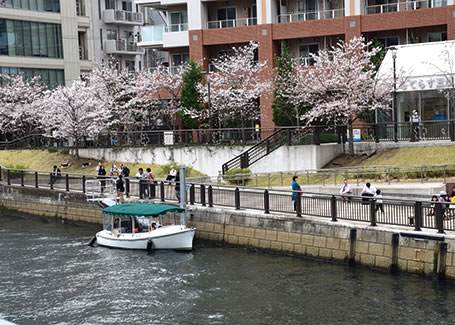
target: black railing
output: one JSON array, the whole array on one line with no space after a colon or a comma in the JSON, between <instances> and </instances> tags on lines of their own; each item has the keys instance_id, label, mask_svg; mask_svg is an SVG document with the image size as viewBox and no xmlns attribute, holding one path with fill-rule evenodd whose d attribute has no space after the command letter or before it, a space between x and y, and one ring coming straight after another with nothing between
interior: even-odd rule
<instances>
[{"instance_id":1,"label":"black railing","mask_svg":"<svg viewBox=\"0 0 455 325\"><path fill-rule=\"evenodd\" d=\"M282 128L272 134L238 156L230 160L222 165L222 171L224 175L229 170L240 168L247 168L283 145L310 144L311 142L308 136L310 133L311 129L307 128Z\"/></svg>"},{"instance_id":2,"label":"black railing","mask_svg":"<svg viewBox=\"0 0 455 325\"><path fill-rule=\"evenodd\" d=\"M193 183L189 180L187 192L188 204L211 207L216 206L237 209L248 209L268 213L274 212L300 216L305 215L329 219L333 221L342 220L349 220L367 223L372 226L379 224L396 225L410 227L419 232L422 228L437 229L440 234L446 230L455 231L455 206L448 202L438 202L407 200L388 198L382 198L380 202L370 198L355 196L347 196L304 192L296 196L295 211L291 191L285 191L256 188L248 188L209 184L199 184ZM36 188L46 188L56 191L82 193L86 193L85 181L97 179L96 175L84 175L63 173L57 176L45 171L17 170L0 167L0 184L6 186ZM133 178L127 178L126 195L130 197L149 199L164 202L177 202L176 187L174 182L158 181L152 184ZM106 181L111 177L106 177L97 181Z\"/></svg>"},{"instance_id":3,"label":"black railing","mask_svg":"<svg viewBox=\"0 0 455 325\"><path fill-rule=\"evenodd\" d=\"M290 145L332 143L342 143L347 142L348 126L344 125L316 125L318 126L266 128L237 128L170 130L129 131L119 131L103 132L93 137L87 137L81 141L80 147L99 147L164 145L220 144L232 145L236 144L249 145L259 145L261 151L266 150L266 139L272 135L277 136L280 140L286 136L290 136L286 144ZM406 122L397 123L397 141L455 140L455 120L446 120L444 121L423 121L416 126ZM74 143L69 139L64 138L56 139L44 134L34 134L28 136L17 138L9 136L8 140L0 141L0 149L35 147L73 147ZM352 126L358 136L354 141L369 142L395 141L394 129L395 123L378 123L374 124L357 124Z\"/></svg>"}]
</instances>

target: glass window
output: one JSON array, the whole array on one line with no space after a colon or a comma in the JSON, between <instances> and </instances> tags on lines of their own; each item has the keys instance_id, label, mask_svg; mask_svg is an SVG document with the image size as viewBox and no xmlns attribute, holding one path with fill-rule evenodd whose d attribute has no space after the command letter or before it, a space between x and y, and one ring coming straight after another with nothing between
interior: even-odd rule
<instances>
[{"instance_id":1,"label":"glass window","mask_svg":"<svg viewBox=\"0 0 455 325\"><path fill-rule=\"evenodd\" d=\"M117 30L107 30L106 36L107 38L107 40L117 40Z\"/></svg>"},{"instance_id":2,"label":"glass window","mask_svg":"<svg viewBox=\"0 0 455 325\"><path fill-rule=\"evenodd\" d=\"M132 12L133 11L132 8L132 2L128 1L122 1L122 10L124 11L128 11Z\"/></svg>"},{"instance_id":3,"label":"glass window","mask_svg":"<svg viewBox=\"0 0 455 325\"><path fill-rule=\"evenodd\" d=\"M217 11L217 20L222 22L221 23L221 27L223 28L228 27L235 27L236 17L236 8L218 8Z\"/></svg>"},{"instance_id":4,"label":"glass window","mask_svg":"<svg viewBox=\"0 0 455 325\"><path fill-rule=\"evenodd\" d=\"M429 91L421 91L422 99L422 106L423 116L422 120L448 120L448 108L447 99L443 94L436 90L431 90Z\"/></svg>"},{"instance_id":5,"label":"glass window","mask_svg":"<svg viewBox=\"0 0 455 325\"><path fill-rule=\"evenodd\" d=\"M188 24L187 12L171 12L170 15L170 22L169 31L171 32L175 32L184 31L188 30Z\"/></svg>"},{"instance_id":6,"label":"glass window","mask_svg":"<svg viewBox=\"0 0 455 325\"><path fill-rule=\"evenodd\" d=\"M61 58L63 57L62 43L61 26L56 24L40 23L16 20L10 20L0 19L0 55L19 56L39 56Z\"/></svg>"},{"instance_id":7,"label":"glass window","mask_svg":"<svg viewBox=\"0 0 455 325\"><path fill-rule=\"evenodd\" d=\"M115 9L113 10L117 9L115 7L115 0L105 0L105 9Z\"/></svg>"},{"instance_id":8,"label":"glass window","mask_svg":"<svg viewBox=\"0 0 455 325\"><path fill-rule=\"evenodd\" d=\"M7 0L4 7L11 8L28 10L37 11L60 12L60 0Z\"/></svg>"},{"instance_id":9,"label":"glass window","mask_svg":"<svg viewBox=\"0 0 455 325\"><path fill-rule=\"evenodd\" d=\"M317 54L319 51L319 44L304 44L306 45L301 45L298 47L299 53L299 57L301 64L306 65L312 65L314 64L314 60L311 56L310 54Z\"/></svg>"},{"instance_id":10,"label":"glass window","mask_svg":"<svg viewBox=\"0 0 455 325\"><path fill-rule=\"evenodd\" d=\"M399 45L399 38L396 36L392 36L394 37L388 37L378 38L377 40L381 42L384 46L384 48L388 48L387 47Z\"/></svg>"},{"instance_id":11,"label":"glass window","mask_svg":"<svg viewBox=\"0 0 455 325\"><path fill-rule=\"evenodd\" d=\"M45 69L24 68L10 67L0 67L0 73L3 74L15 75L16 74L22 74L26 79L30 79L36 76L40 76L42 81L50 88L54 88L60 85L64 85L64 74L63 70Z\"/></svg>"},{"instance_id":12,"label":"glass window","mask_svg":"<svg viewBox=\"0 0 455 325\"><path fill-rule=\"evenodd\" d=\"M174 54L171 56L172 62L172 66L181 66L188 63L189 61L189 54L187 53L184 53L180 54Z\"/></svg>"},{"instance_id":13,"label":"glass window","mask_svg":"<svg viewBox=\"0 0 455 325\"><path fill-rule=\"evenodd\" d=\"M433 42L446 41L447 39L447 32L434 32L432 33L428 33L428 42Z\"/></svg>"}]
</instances>

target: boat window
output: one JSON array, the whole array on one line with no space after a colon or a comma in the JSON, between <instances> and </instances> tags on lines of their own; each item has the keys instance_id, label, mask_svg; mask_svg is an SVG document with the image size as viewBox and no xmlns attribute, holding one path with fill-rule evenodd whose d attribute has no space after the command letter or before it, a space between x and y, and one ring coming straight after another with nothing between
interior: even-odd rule
<instances>
[{"instance_id":1,"label":"boat window","mask_svg":"<svg viewBox=\"0 0 455 325\"><path fill-rule=\"evenodd\" d=\"M121 221L121 232L124 233L131 233L132 231L132 223L130 218L126 219L125 221L125 219Z\"/></svg>"}]
</instances>

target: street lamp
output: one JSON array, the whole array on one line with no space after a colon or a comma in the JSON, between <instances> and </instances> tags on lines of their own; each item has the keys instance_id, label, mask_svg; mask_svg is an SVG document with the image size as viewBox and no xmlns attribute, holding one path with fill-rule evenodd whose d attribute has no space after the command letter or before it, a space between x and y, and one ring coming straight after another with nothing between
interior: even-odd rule
<instances>
[{"instance_id":1,"label":"street lamp","mask_svg":"<svg viewBox=\"0 0 455 325\"><path fill-rule=\"evenodd\" d=\"M393 92L393 111L394 131L394 141L398 143L398 119L397 104L397 100L396 95L397 97L396 84L397 84L396 79L396 64L397 52L397 48L393 47L389 47L389 49L392 53L393 65L393 78L394 82L393 87L394 87Z\"/></svg>"}]
</instances>

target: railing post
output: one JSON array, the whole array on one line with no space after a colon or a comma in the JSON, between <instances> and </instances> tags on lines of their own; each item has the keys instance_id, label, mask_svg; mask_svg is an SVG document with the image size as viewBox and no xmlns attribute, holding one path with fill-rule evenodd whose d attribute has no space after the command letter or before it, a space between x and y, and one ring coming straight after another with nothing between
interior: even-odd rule
<instances>
[{"instance_id":1,"label":"railing post","mask_svg":"<svg viewBox=\"0 0 455 325\"><path fill-rule=\"evenodd\" d=\"M213 207L213 189L211 185L209 185L208 188L208 205L209 207Z\"/></svg>"},{"instance_id":2,"label":"railing post","mask_svg":"<svg viewBox=\"0 0 455 325\"><path fill-rule=\"evenodd\" d=\"M320 139L319 132L319 128L315 127L313 127L313 145L320 145Z\"/></svg>"},{"instance_id":3,"label":"railing post","mask_svg":"<svg viewBox=\"0 0 455 325\"><path fill-rule=\"evenodd\" d=\"M2 171L3 173L2 167L0 167L0 182L2 182Z\"/></svg>"},{"instance_id":4,"label":"railing post","mask_svg":"<svg viewBox=\"0 0 455 325\"><path fill-rule=\"evenodd\" d=\"M24 185L24 172L22 169L20 173L21 183L22 188Z\"/></svg>"},{"instance_id":5,"label":"railing post","mask_svg":"<svg viewBox=\"0 0 455 325\"><path fill-rule=\"evenodd\" d=\"M34 173L35 181L35 188L38 188L39 186L38 176L38 172L36 172Z\"/></svg>"},{"instance_id":6,"label":"railing post","mask_svg":"<svg viewBox=\"0 0 455 325\"><path fill-rule=\"evenodd\" d=\"M50 173L49 174L50 179L49 177L50 180L49 185L50 185L50 189L53 190L53 175L54 174Z\"/></svg>"},{"instance_id":7,"label":"railing post","mask_svg":"<svg viewBox=\"0 0 455 325\"><path fill-rule=\"evenodd\" d=\"M160 198L161 202L165 202L165 185L163 181L160 184Z\"/></svg>"},{"instance_id":8,"label":"railing post","mask_svg":"<svg viewBox=\"0 0 455 325\"><path fill-rule=\"evenodd\" d=\"M379 143L379 133L380 133L379 129L379 125L376 123L375 122L374 128L375 138L375 142L378 143Z\"/></svg>"},{"instance_id":9,"label":"railing post","mask_svg":"<svg viewBox=\"0 0 455 325\"><path fill-rule=\"evenodd\" d=\"M370 225L372 226L376 226L376 215L375 202L372 198L369 203L370 211Z\"/></svg>"},{"instance_id":10,"label":"railing post","mask_svg":"<svg viewBox=\"0 0 455 325\"><path fill-rule=\"evenodd\" d=\"M443 225L444 217L444 209L441 204L435 204L435 212L436 224L438 231L438 233L444 233L444 223Z\"/></svg>"},{"instance_id":11,"label":"railing post","mask_svg":"<svg viewBox=\"0 0 455 325\"><path fill-rule=\"evenodd\" d=\"M201 184L200 187L201 204L202 206L206 206L205 188L205 185L203 184Z\"/></svg>"},{"instance_id":12,"label":"railing post","mask_svg":"<svg viewBox=\"0 0 455 325\"><path fill-rule=\"evenodd\" d=\"M66 185L65 183L66 187L66 191L68 192L70 191L69 186L69 176L67 173L66 176L65 181Z\"/></svg>"},{"instance_id":13,"label":"railing post","mask_svg":"<svg viewBox=\"0 0 455 325\"><path fill-rule=\"evenodd\" d=\"M195 186L194 184L190 184L189 203L190 205L194 205L195 197Z\"/></svg>"},{"instance_id":14,"label":"railing post","mask_svg":"<svg viewBox=\"0 0 455 325\"><path fill-rule=\"evenodd\" d=\"M151 183L150 186L150 196L151 198L155 198L156 196L156 186L155 182L153 183Z\"/></svg>"},{"instance_id":15,"label":"railing post","mask_svg":"<svg viewBox=\"0 0 455 325\"><path fill-rule=\"evenodd\" d=\"M296 197L296 202L295 200L296 206L296 215L297 217L301 217L302 212L301 197L299 194L298 196L299 192Z\"/></svg>"},{"instance_id":16,"label":"railing post","mask_svg":"<svg viewBox=\"0 0 455 325\"><path fill-rule=\"evenodd\" d=\"M7 184L10 185L11 185L11 176L10 171L11 170L7 169Z\"/></svg>"},{"instance_id":17,"label":"railing post","mask_svg":"<svg viewBox=\"0 0 455 325\"><path fill-rule=\"evenodd\" d=\"M449 123L450 136L450 140L453 141L455 141L455 121L453 120L452 119Z\"/></svg>"},{"instance_id":18,"label":"railing post","mask_svg":"<svg viewBox=\"0 0 455 325\"><path fill-rule=\"evenodd\" d=\"M415 224L415 231L421 231L422 221L422 206L421 202L415 202L414 206Z\"/></svg>"},{"instance_id":19,"label":"railing post","mask_svg":"<svg viewBox=\"0 0 455 325\"><path fill-rule=\"evenodd\" d=\"M333 222L337 222L337 203L335 195L332 195L331 198L330 202L331 204L331 214L332 220Z\"/></svg>"},{"instance_id":20,"label":"railing post","mask_svg":"<svg viewBox=\"0 0 455 325\"><path fill-rule=\"evenodd\" d=\"M84 174L82 177L82 191L85 195L86 191L86 177Z\"/></svg>"},{"instance_id":21,"label":"railing post","mask_svg":"<svg viewBox=\"0 0 455 325\"><path fill-rule=\"evenodd\" d=\"M269 194L268 190L265 190L264 193L264 213L268 214L270 213L270 209Z\"/></svg>"},{"instance_id":22,"label":"railing post","mask_svg":"<svg viewBox=\"0 0 455 325\"><path fill-rule=\"evenodd\" d=\"M240 191L238 187L235 190L235 209L238 210L240 209Z\"/></svg>"},{"instance_id":23,"label":"railing post","mask_svg":"<svg viewBox=\"0 0 455 325\"><path fill-rule=\"evenodd\" d=\"M287 142L288 146L291 146L292 144L292 139L291 130L289 129L287 129Z\"/></svg>"},{"instance_id":24,"label":"railing post","mask_svg":"<svg viewBox=\"0 0 455 325\"><path fill-rule=\"evenodd\" d=\"M129 178L126 178L125 181L125 187L126 197L129 198L130 196L130 182Z\"/></svg>"}]
</instances>

